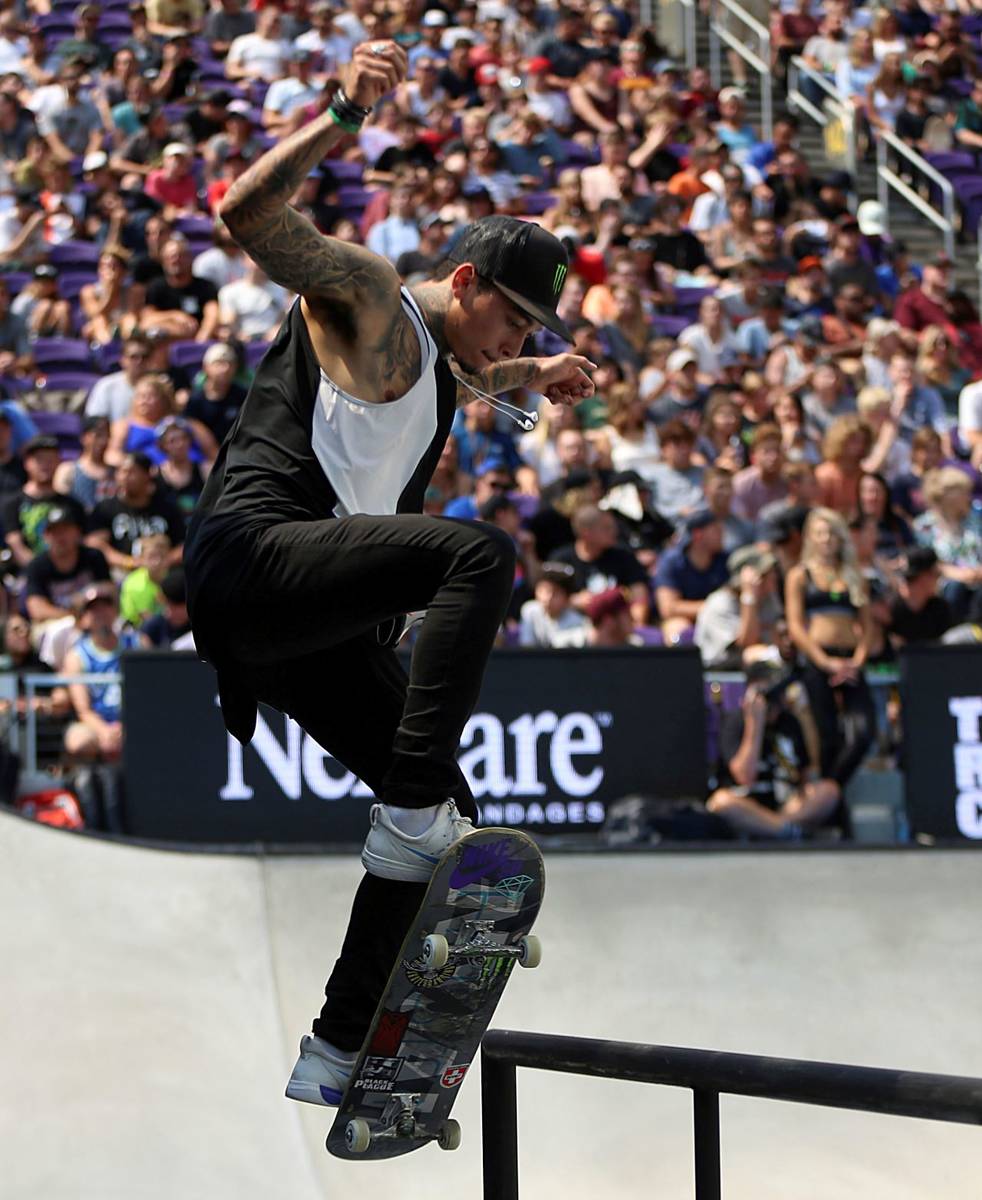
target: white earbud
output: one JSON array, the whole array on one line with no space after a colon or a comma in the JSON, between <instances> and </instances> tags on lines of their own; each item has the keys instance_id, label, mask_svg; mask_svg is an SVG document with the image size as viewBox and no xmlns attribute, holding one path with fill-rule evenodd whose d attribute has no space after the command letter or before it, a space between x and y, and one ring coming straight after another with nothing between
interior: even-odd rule
<instances>
[{"instance_id":1,"label":"white earbud","mask_svg":"<svg viewBox=\"0 0 982 1200\"><path fill-rule=\"evenodd\" d=\"M495 397L476 388L459 376L453 375L456 380L491 408L501 413L513 421L526 432L530 432L534 430L539 419L538 412L524 410L499 400Z\"/></svg>"}]
</instances>

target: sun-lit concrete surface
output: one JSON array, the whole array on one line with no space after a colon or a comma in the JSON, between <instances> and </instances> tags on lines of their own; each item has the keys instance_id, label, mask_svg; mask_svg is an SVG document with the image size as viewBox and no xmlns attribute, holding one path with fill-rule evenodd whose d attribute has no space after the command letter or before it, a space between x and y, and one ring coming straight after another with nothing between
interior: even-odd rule
<instances>
[{"instance_id":1,"label":"sun-lit concrete surface","mask_svg":"<svg viewBox=\"0 0 982 1200\"><path fill-rule=\"evenodd\" d=\"M72 837L5 816L0 818L0 1192L5 1200L329 1200L356 1193L398 1200L481 1195L479 1072L475 1067L457 1106L465 1141L454 1155L432 1148L386 1164L346 1164L323 1151L330 1113L284 1100L282 1089L335 954L360 869L354 859L225 857L152 851ZM546 949L541 969L516 973L499 1010L496 1026L982 1076L982 1043L977 1014L982 977L982 871L973 854L793 854L550 857L540 932ZM978 1200L982 1175L982 1130L738 1099L723 1099L723 1163L726 1200ZM686 1092L531 1072L518 1073L523 1200L691 1197L691 1104Z\"/></svg>"}]
</instances>

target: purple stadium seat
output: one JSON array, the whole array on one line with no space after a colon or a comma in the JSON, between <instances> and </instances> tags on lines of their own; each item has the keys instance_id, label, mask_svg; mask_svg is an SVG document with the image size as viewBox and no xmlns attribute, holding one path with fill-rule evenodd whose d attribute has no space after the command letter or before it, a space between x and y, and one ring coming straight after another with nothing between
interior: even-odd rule
<instances>
[{"instance_id":1,"label":"purple stadium seat","mask_svg":"<svg viewBox=\"0 0 982 1200\"><path fill-rule=\"evenodd\" d=\"M52 247L50 258L53 265L60 266L72 265L77 266L87 265L97 267L101 247L94 243L79 241L65 241Z\"/></svg>"},{"instance_id":2,"label":"purple stadium seat","mask_svg":"<svg viewBox=\"0 0 982 1200\"><path fill-rule=\"evenodd\" d=\"M44 377L44 388L48 390L89 390L101 376L97 371L69 370L53 370L46 373Z\"/></svg>"},{"instance_id":3,"label":"purple stadium seat","mask_svg":"<svg viewBox=\"0 0 982 1200\"><path fill-rule=\"evenodd\" d=\"M661 337L676 337L692 322L686 317L658 314L653 317L652 324L654 333Z\"/></svg>"},{"instance_id":4,"label":"purple stadium seat","mask_svg":"<svg viewBox=\"0 0 982 1200\"><path fill-rule=\"evenodd\" d=\"M186 235L190 251L193 257L194 257L213 247L215 241L211 235L192 234L194 235Z\"/></svg>"},{"instance_id":5,"label":"purple stadium seat","mask_svg":"<svg viewBox=\"0 0 982 1200\"><path fill-rule=\"evenodd\" d=\"M963 178L954 180L956 196L962 209L962 225L965 235L971 238L975 238L982 218L982 175L969 178Z\"/></svg>"},{"instance_id":6,"label":"purple stadium seat","mask_svg":"<svg viewBox=\"0 0 982 1200\"><path fill-rule=\"evenodd\" d=\"M49 14L39 15L35 19L49 40L49 47L55 40L61 40L72 35L74 31L74 22L70 14L64 10L56 10Z\"/></svg>"},{"instance_id":7,"label":"purple stadium seat","mask_svg":"<svg viewBox=\"0 0 982 1200\"><path fill-rule=\"evenodd\" d=\"M92 356L96 361L103 374L108 374L113 371L119 371L120 354L122 354L122 342L108 342L92 352Z\"/></svg>"},{"instance_id":8,"label":"purple stadium seat","mask_svg":"<svg viewBox=\"0 0 982 1200\"><path fill-rule=\"evenodd\" d=\"M539 192L525 194L522 198L525 215L540 216L557 203L557 198L551 192Z\"/></svg>"},{"instance_id":9,"label":"purple stadium seat","mask_svg":"<svg viewBox=\"0 0 982 1200\"><path fill-rule=\"evenodd\" d=\"M114 341L98 347L94 352L94 357L103 373L111 373L120 369L120 357L122 350L122 342Z\"/></svg>"},{"instance_id":10,"label":"purple stadium seat","mask_svg":"<svg viewBox=\"0 0 982 1200\"><path fill-rule=\"evenodd\" d=\"M76 367L91 369L93 365L92 356L89 344L82 339L57 338L39 338L32 343L32 349L35 360L41 369L72 369Z\"/></svg>"},{"instance_id":11,"label":"purple stadium seat","mask_svg":"<svg viewBox=\"0 0 982 1200\"><path fill-rule=\"evenodd\" d=\"M342 160L332 160L325 164L326 168L337 182L340 185L348 184L360 187L364 168L362 163Z\"/></svg>"},{"instance_id":12,"label":"purple stadium seat","mask_svg":"<svg viewBox=\"0 0 982 1200\"><path fill-rule=\"evenodd\" d=\"M0 278L5 279L11 297L16 296L27 284L33 280L33 272L12 272L4 272Z\"/></svg>"},{"instance_id":13,"label":"purple stadium seat","mask_svg":"<svg viewBox=\"0 0 982 1200\"><path fill-rule=\"evenodd\" d=\"M214 221L211 217L188 215L175 218L174 229L188 237L212 237L214 230Z\"/></svg>"},{"instance_id":14,"label":"purple stadium seat","mask_svg":"<svg viewBox=\"0 0 982 1200\"><path fill-rule=\"evenodd\" d=\"M957 175L972 174L977 172L974 154L962 151L950 151L934 153L928 152L924 157L938 172L950 177Z\"/></svg>"},{"instance_id":15,"label":"purple stadium seat","mask_svg":"<svg viewBox=\"0 0 982 1200\"><path fill-rule=\"evenodd\" d=\"M112 32L125 32L128 38L132 33L132 22L128 12L120 10L110 10L101 12L98 25L98 32L100 36Z\"/></svg>"},{"instance_id":16,"label":"purple stadium seat","mask_svg":"<svg viewBox=\"0 0 982 1200\"><path fill-rule=\"evenodd\" d=\"M246 364L254 370L256 369L269 348L270 343L263 341L254 341L246 344L244 348L244 355Z\"/></svg>"},{"instance_id":17,"label":"purple stadium seat","mask_svg":"<svg viewBox=\"0 0 982 1200\"><path fill-rule=\"evenodd\" d=\"M224 64L218 62L201 63L198 74L198 82L214 87L219 86L223 86L226 84Z\"/></svg>"},{"instance_id":18,"label":"purple stadium seat","mask_svg":"<svg viewBox=\"0 0 982 1200\"><path fill-rule=\"evenodd\" d=\"M212 343L197 342L190 340L173 341L169 349L169 359L172 366L179 367L192 367L196 369L200 367L205 353Z\"/></svg>"},{"instance_id":19,"label":"purple stadium seat","mask_svg":"<svg viewBox=\"0 0 982 1200\"><path fill-rule=\"evenodd\" d=\"M599 162L599 151L586 148L574 141L570 140L563 143L568 166L583 165L593 165Z\"/></svg>"},{"instance_id":20,"label":"purple stadium seat","mask_svg":"<svg viewBox=\"0 0 982 1200\"><path fill-rule=\"evenodd\" d=\"M98 277L96 270L64 270L59 274L58 283L59 297L73 301L77 300L81 290L85 285L96 281Z\"/></svg>"},{"instance_id":21,"label":"purple stadium seat","mask_svg":"<svg viewBox=\"0 0 982 1200\"><path fill-rule=\"evenodd\" d=\"M641 639L645 646L660 646L664 645L664 639L661 630L654 626L637 626L634 631Z\"/></svg>"},{"instance_id":22,"label":"purple stadium seat","mask_svg":"<svg viewBox=\"0 0 982 1200\"><path fill-rule=\"evenodd\" d=\"M57 437L59 442L74 447L78 447L82 428L82 418L80 414L74 413L36 411L31 414L40 434Z\"/></svg>"},{"instance_id":23,"label":"purple stadium seat","mask_svg":"<svg viewBox=\"0 0 982 1200\"><path fill-rule=\"evenodd\" d=\"M693 310L697 310L702 300L705 296L713 294L714 288L679 288L675 290L675 308L678 312Z\"/></svg>"}]
</instances>

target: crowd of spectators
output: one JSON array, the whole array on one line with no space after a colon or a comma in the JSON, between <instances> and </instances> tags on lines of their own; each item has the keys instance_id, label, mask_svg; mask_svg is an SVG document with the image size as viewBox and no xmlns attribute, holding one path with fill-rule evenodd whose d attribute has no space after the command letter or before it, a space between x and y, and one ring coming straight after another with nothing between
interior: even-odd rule
<instances>
[{"instance_id":1,"label":"crowd of spectators","mask_svg":"<svg viewBox=\"0 0 982 1200\"><path fill-rule=\"evenodd\" d=\"M708 667L803 660L817 721L830 729L822 773L841 785L870 741L876 716L861 681L868 664L890 661L900 644L982 622L982 322L943 254L915 264L869 199L853 210L853 179L802 154L797 118L781 112L765 141L738 86L713 89L706 69L674 62L628 0L581 0L550 7L531 0L452 0L430 7L393 0L287 0L244 8L240 0L153 0L72 6L21 0L0 13L0 436L0 491L8 658L21 669L112 671L127 646L191 646L180 562L185 525L262 356L293 300L233 243L218 214L225 191L268 146L322 114L356 43L392 36L409 50L410 76L356 134L345 135L291 201L323 231L390 257L408 286L426 277L469 221L498 211L540 222L566 244L572 265L558 306L579 351L597 363L595 397L570 411L543 404L537 429L521 435L479 400L462 407L424 503L427 513L492 521L515 537L520 561L502 644L557 647L697 644ZM866 109L871 125L935 102L978 70L954 12L924 0L899 0L893 12L838 0L773 4L779 63L801 49ZM120 749L118 695L79 685L58 700L73 760L113 761ZM971 87L961 107L941 115L965 146L980 110ZM834 733L844 695L861 731L848 746ZM565 346L541 331L527 352L552 355ZM31 655L22 656L25 618L31 624Z\"/></svg>"}]
</instances>

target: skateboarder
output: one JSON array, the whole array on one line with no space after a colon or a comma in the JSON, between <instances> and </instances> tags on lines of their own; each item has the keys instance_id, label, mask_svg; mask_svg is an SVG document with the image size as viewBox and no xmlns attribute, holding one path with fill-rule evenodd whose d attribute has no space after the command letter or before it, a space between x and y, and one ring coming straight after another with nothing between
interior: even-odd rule
<instances>
[{"instance_id":1,"label":"skateboarder","mask_svg":"<svg viewBox=\"0 0 982 1200\"><path fill-rule=\"evenodd\" d=\"M273 281L300 294L256 375L190 524L185 553L189 607L198 650L215 668L226 728L245 743L254 733L257 700L288 714L377 795L362 856L367 872L357 892L344 942L311 1036L305 1038L286 1094L309 1102L337 1105L395 958L440 854L472 828L477 808L455 759L460 733L476 702L485 665L512 589L515 551L511 539L491 525L418 515L458 402L525 386L567 405L592 394L588 360L572 355L519 359L524 340L539 324L573 341L554 311L567 269L566 253L556 239L532 224L497 216L469 225L431 281L406 290L391 264L361 247L323 236L289 204L306 176L345 134L357 131L375 103L406 77L406 55L393 41L359 45L327 112L262 156L231 188L220 211L233 236ZM407 678L393 651L405 613L426 609Z\"/></svg>"}]
</instances>

